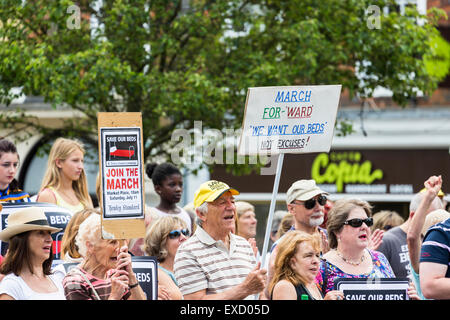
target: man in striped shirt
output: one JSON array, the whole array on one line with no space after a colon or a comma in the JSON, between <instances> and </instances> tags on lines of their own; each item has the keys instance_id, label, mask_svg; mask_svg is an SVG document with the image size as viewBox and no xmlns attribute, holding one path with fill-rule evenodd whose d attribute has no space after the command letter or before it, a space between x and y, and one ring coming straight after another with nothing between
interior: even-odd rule
<instances>
[{"instance_id":1,"label":"man in striped shirt","mask_svg":"<svg viewBox=\"0 0 450 320\"><path fill-rule=\"evenodd\" d=\"M243 238L234 234L236 211L233 196L240 193L236 190L231 188L223 182L212 180L202 184L195 194L194 199L194 205L198 219L201 225L197 227L194 235L180 246L177 252L174 263L174 271L181 291L185 299L201 300L203 299L226 300L252 299L254 294L260 293L264 288L266 277L266 269L260 269L260 263L257 264L250 244Z\"/></svg>"},{"instance_id":2,"label":"man in striped shirt","mask_svg":"<svg viewBox=\"0 0 450 320\"><path fill-rule=\"evenodd\" d=\"M422 245L419 270L420 276L420 283L422 292L426 298L433 299L450 299L450 219L444 220L444 222L437 224L429 229L425 237Z\"/></svg>"}]
</instances>

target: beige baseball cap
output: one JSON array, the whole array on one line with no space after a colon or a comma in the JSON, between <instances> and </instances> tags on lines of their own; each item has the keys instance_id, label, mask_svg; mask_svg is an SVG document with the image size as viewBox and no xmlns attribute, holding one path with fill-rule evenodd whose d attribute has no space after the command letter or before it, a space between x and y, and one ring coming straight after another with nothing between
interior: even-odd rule
<instances>
[{"instance_id":1,"label":"beige baseball cap","mask_svg":"<svg viewBox=\"0 0 450 320\"><path fill-rule=\"evenodd\" d=\"M317 195L322 194L328 195L330 194L320 189L316 184L315 180L311 179L312 180L299 180L293 183L287 192L286 202L289 204L296 200L305 201L311 199Z\"/></svg>"}]
</instances>

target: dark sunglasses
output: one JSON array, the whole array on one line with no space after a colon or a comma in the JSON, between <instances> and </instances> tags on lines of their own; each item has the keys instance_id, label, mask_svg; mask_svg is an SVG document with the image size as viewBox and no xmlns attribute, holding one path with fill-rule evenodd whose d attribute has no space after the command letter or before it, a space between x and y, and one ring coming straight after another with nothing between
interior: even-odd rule
<instances>
[{"instance_id":1,"label":"dark sunglasses","mask_svg":"<svg viewBox=\"0 0 450 320\"><path fill-rule=\"evenodd\" d=\"M169 232L168 237L171 239L175 239L181 236L181 234L182 234L187 237L191 234L190 233L188 229L182 229L178 230L171 230L173 231Z\"/></svg>"},{"instance_id":2,"label":"dark sunglasses","mask_svg":"<svg viewBox=\"0 0 450 320\"><path fill-rule=\"evenodd\" d=\"M369 227L373 225L373 218L368 218L364 219L354 218L356 219L351 219L344 222L344 225L349 225L354 228L361 227L364 222L368 227Z\"/></svg>"},{"instance_id":3,"label":"dark sunglasses","mask_svg":"<svg viewBox=\"0 0 450 320\"><path fill-rule=\"evenodd\" d=\"M327 197L322 195L318 197L317 200L313 198L306 201L303 202L305 203L299 203L293 202L293 204L297 204L300 205L300 204L304 205L306 209L311 209L315 207L316 203L316 200L320 205L324 206L325 205L327 201Z\"/></svg>"}]
</instances>

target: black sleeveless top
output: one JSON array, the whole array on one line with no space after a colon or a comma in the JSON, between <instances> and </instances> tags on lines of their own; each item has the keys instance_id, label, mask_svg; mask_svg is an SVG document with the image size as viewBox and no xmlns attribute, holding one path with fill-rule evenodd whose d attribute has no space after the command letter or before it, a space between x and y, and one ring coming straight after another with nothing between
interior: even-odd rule
<instances>
[{"instance_id":1,"label":"black sleeveless top","mask_svg":"<svg viewBox=\"0 0 450 320\"><path fill-rule=\"evenodd\" d=\"M300 285L295 286L295 288L297 295L297 300L312 300L316 300L310 293L303 284L298 284ZM321 294L321 295L323 299L323 294L319 289L319 291ZM272 294L270 298L272 299ZM303 295L303 299L302 298Z\"/></svg>"},{"instance_id":2,"label":"black sleeveless top","mask_svg":"<svg viewBox=\"0 0 450 320\"><path fill-rule=\"evenodd\" d=\"M304 285L300 284L297 286L295 286L295 288L297 295L297 300L316 300L310 293L306 288Z\"/></svg>"}]
</instances>

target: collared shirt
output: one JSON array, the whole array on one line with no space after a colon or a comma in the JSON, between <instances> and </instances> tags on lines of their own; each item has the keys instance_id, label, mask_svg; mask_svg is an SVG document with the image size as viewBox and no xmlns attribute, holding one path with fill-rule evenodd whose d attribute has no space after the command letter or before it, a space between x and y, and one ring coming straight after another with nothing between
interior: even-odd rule
<instances>
[{"instance_id":1,"label":"collared shirt","mask_svg":"<svg viewBox=\"0 0 450 320\"><path fill-rule=\"evenodd\" d=\"M252 249L247 240L232 233L229 234L230 240L229 250L221 240L217 241L211 237L208 233L199 226L197 226L195 234L185 242L178 248L174 263L174 272L181 291L183 295L189 294L206 289L206 294L214 294L222 292L243 282L249 273L253 270L256 265L256 260ZM253 298L252 295L247 298Z\"/></svg>"},{"instance_id":2,"label":"collared shirt","mask_svg":"<svg viewBox=\"0 0 450 320\"><path fill-rule=\"evenodd\" d=\"M12 191L10 190L9 186L4 190L0 190L0 202L9 202L14 203L27 202L31 202L29 194L19 189Z\"/></svg>"}]
</instances>

